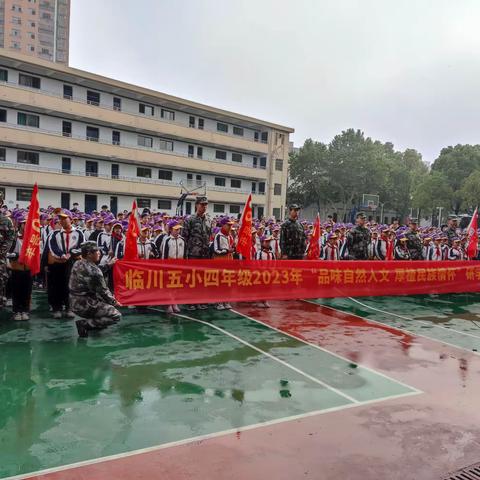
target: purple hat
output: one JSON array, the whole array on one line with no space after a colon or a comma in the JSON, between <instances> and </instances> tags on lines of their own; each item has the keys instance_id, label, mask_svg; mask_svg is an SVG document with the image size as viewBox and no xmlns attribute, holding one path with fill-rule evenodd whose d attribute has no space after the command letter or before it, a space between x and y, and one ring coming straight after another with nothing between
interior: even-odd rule
<instances>
[{"instance_id":1,"label":"purple hat","mask_svg":"<svg viewBox=\"0 0 480 480\"><path fill-rule=\"evenodd\" d=\"M178 229L183 227L177 222L179 221L174 220L170 220L167 224L170 229Z\"/></svg>"},{"instance_id":2,"label":"purple hat","mask_svg":"<svg viewBox=\"0 0 480 480\"><path fill-rule=\"evenodd\" d=\"M228 224L233 225L234 222L228 217L224 216L226 217L222 217L218 223L218 225L223 226Z\"/></svg>"},{"instance_id":3,"label":"purple hat","mask_svg":"<svg viewBox=\"0 0 480 480\"><path fill-rule=\"evenodd\" d=\"M73 213L66 209L62 209L58 214L59 217L67 218L67 217L71 219L73 218Z\"/></svg>"}]
</instances>

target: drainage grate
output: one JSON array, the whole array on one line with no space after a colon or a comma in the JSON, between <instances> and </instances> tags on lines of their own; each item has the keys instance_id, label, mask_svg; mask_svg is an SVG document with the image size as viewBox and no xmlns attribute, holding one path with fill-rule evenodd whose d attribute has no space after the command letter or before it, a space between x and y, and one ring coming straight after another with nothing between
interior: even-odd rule
<instances>
[{"instance_id":1,"label":"drainage grate","mask_svg":"<svg viewBox=\"0 0 480 480\"><path fill-rule=\"evenodd\" d=\"M467 467L466 467L451 474L442 480L480 480L480 463L478 463Z\"/></svg>"}]
</instances>

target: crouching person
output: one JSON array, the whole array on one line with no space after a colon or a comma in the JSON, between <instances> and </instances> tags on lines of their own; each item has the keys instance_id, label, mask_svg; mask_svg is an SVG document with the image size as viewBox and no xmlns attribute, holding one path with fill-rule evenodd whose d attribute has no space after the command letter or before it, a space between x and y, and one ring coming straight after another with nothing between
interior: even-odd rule
<instances>
[{"instance_id":1,"label":"crouching person","mask_svg":"<svg viewBox=\"0 0 480 480\"><path fill-rule=\"evenodd\" d=\"M72 311L83 319L76 321L77 330L80 337L88 337L89 330L99 330L116 323L121 320L121 314L117 309L120 305L108 288L101 270L97 265L100 259L100 252L96 243L91 241L81 244L81 253L82 259L76 262L73 266L69 283L70 295L70 306Z\"/></svg>"}]
</instances>

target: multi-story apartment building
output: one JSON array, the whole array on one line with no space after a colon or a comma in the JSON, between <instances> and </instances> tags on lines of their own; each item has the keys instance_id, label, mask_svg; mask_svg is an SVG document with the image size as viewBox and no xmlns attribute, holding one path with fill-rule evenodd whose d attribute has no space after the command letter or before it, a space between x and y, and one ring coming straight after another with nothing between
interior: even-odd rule
<instances>
[{"instance_id":1,"label":"multi-story apartment building","mask_svg":"<svg viewBox=\"0 0 480 480\"><path fill-rule=\"evenodd\" d=\"M210 202L209 208L212 214L239 214L250 192L255 216L283 217L285 206L290 128L186 100L57 64L14 53L2 51L0 58L0 187L4 191L8 207L27 206L34 182L39 184L41 207L60 206L67 208L76 202L87 212L107 204L113 211L129 209L136 198L139 206L174 213L182 190L204 187ZM191 213L194 207L194 196L186 198L184 213Z\"/></svg>"},{"instance_id":2,"label":"multi-story apartment building","mask_svg":"<svg viewBox=\"0 0 480 480\"><path fill-rule=\"evenodd\" d=\"M37 57L43 59L68 64L69 38L70 0L0 0L0 46L8 50Z\"/></svg>"}]
</instances>

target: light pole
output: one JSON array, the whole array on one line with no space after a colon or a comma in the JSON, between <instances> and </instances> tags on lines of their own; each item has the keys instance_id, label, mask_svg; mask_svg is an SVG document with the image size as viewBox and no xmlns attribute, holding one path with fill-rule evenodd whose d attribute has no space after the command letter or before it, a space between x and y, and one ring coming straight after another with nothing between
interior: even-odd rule
<instances>
[{"instance_id":1,"label":"light pole","mask_svg":"<svg viewBox=\"0 0 480 480\"><path fill-rule=\"evenodd\" d=\"M439 209L438 224L439 229L441 226L442 210L445 208L443 207L436 207L438 211Z\"/></svg>"},{"instance_id":2,"label":"light pole","mask_svg":"<svg viewBox=\"0 0 480 480\"><path fill-rule=\"evenodd\" d=\"M384 212L384 207L385 203L380 203L381 208L380 223L381 224L383 224Z\"/></svg>"}]
</instances>

